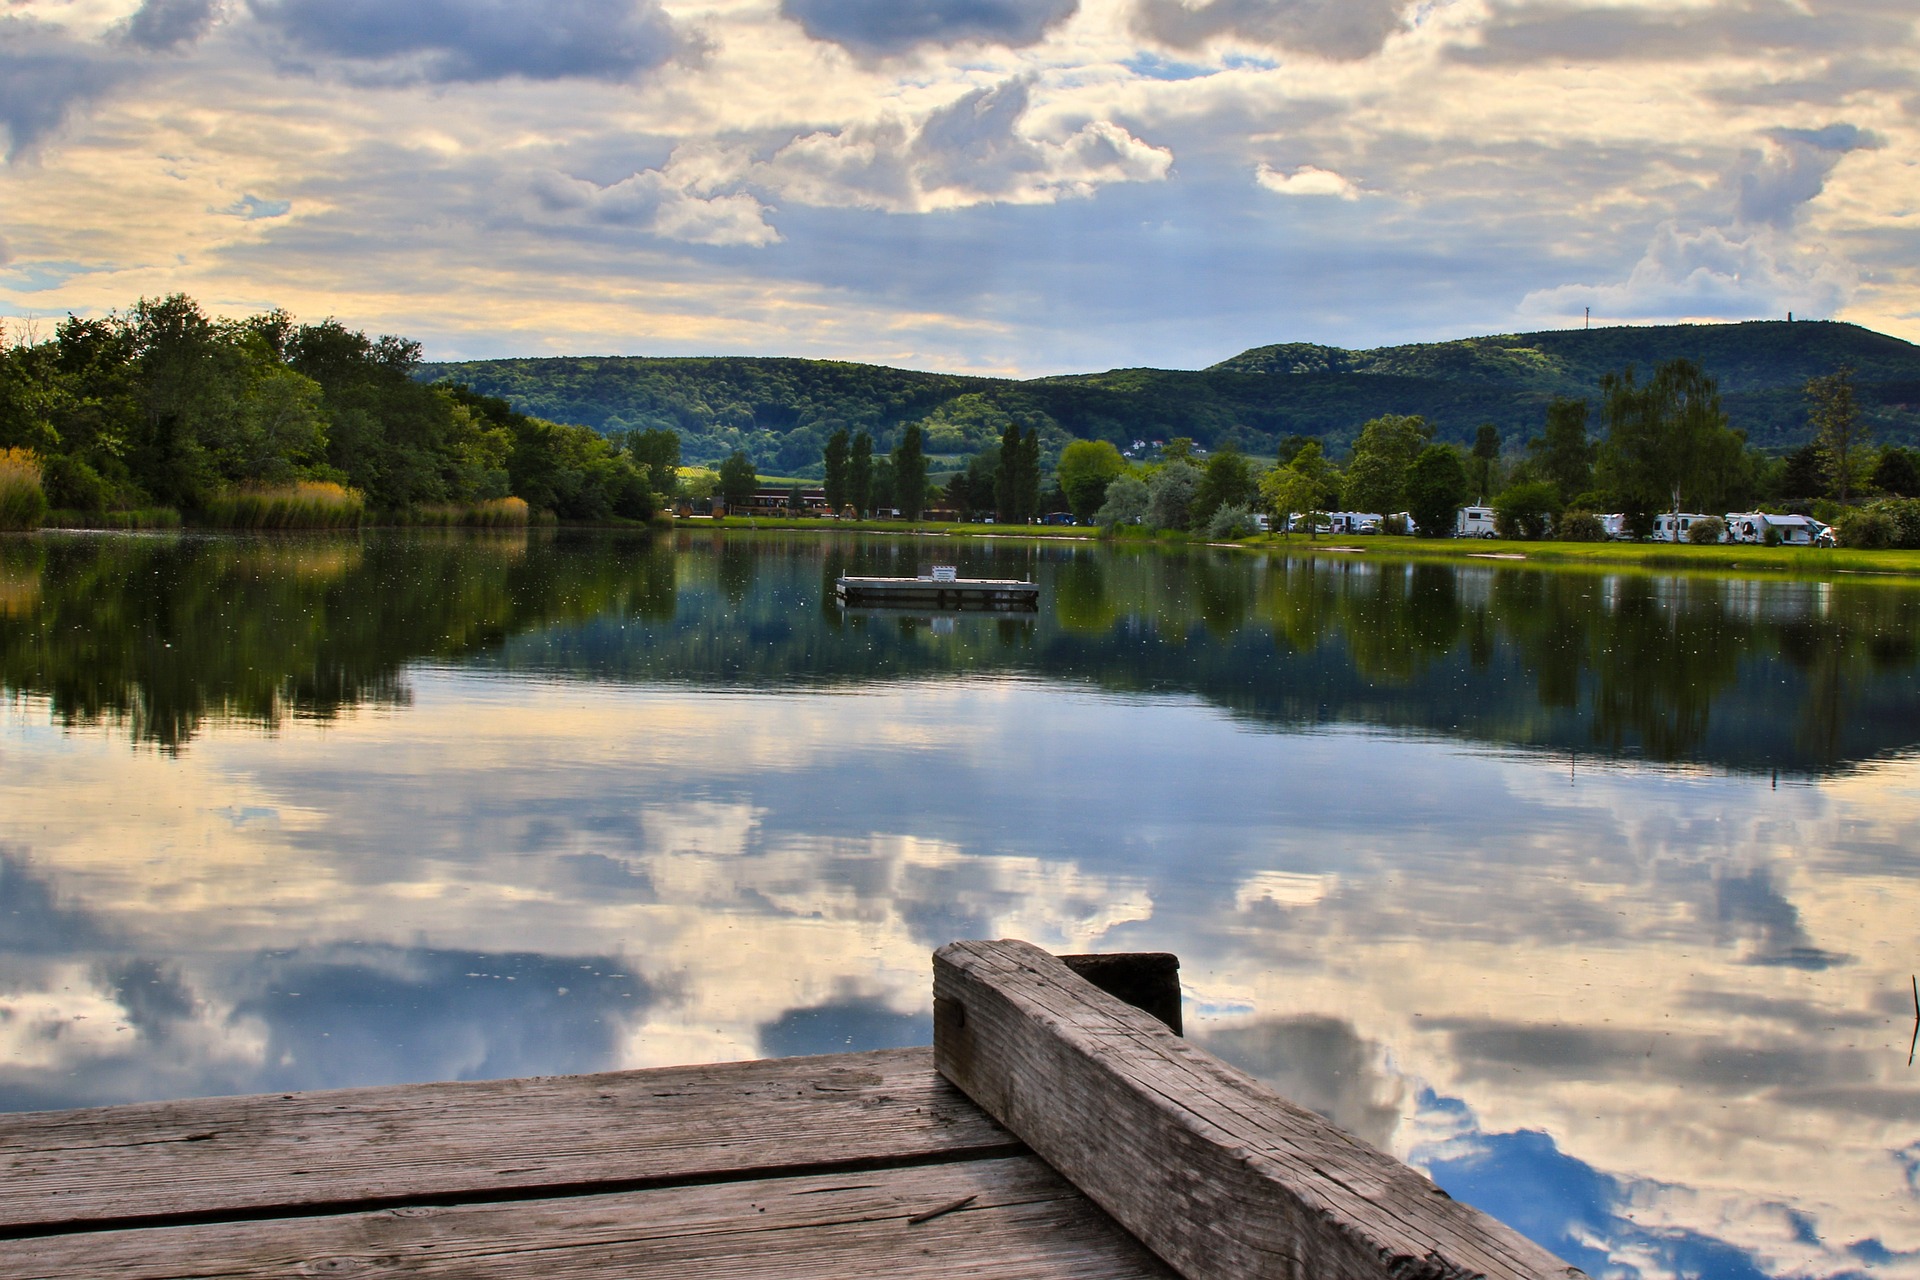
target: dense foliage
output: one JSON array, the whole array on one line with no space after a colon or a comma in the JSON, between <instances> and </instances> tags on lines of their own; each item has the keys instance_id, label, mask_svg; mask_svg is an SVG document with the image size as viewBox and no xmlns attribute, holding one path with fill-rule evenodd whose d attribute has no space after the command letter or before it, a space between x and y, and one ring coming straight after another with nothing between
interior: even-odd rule
<instances>
[{"instance_id":1,"label":"dense foliage","mask_svg":"<svg viewBox=\"0 0 1920 1280\"><path fill-rule=\"evenodd\" d=\"M507 399L523 412L613 431L668 427L681 434L689 462L712 463L742 448L762 467L786 475L819 475L825 444L836 430L868 431L884 453L910 421L921 424L926 455L953 465L1002 438L1009 423L1036 431L1050 460L1072 439L1104 439L1121 447L1184 435L1211 449L1230 444L1252 455L1282 453L1290 437L1322 439L1329 454L1344 454L1365 422L1388 415L1421 416L1442 442L1472 445L1484 425L1513 442L1535 434L1554 400L1599 401L1602 378L1631 366L1645 371L1674 358L1690 358L1719 385L1730 423L1757 446L1782 450L1806 439L1806 381L1850 365L1861 420L1881 442L1920 442L1920 348L1857 326L1824 322L1583 329L1355 351L1303 344L1257 348L1202 371L1135 369L1021 381L918 372L839 362L790 359L588 357L481 361L425 367L423 378L452 378Z\"/></svg>"},{"instance_id":2,"label":"dense foliage","mask_svg":"<svg viewBox=\"0 0 1920 1280\"><path fill-rule=\"evenodd\" d=\"M0 449L32 451L45 498L55 509L108 514L158 506L183 510L209 522L269 527L355 523L363 509L385 514L483 506L512 496L566 519L645 518L652 510L650 481L677 460L677 438L635 437L649 452L634 454L594 430L549 422L515 411L504 400L419 380L419 345L398 337L370 338L330 320L302 326L280 311L236 321L209 318L186 296L174 295L98 319L68 318L48 341L17 342L0 353Z\"/></svg>"}]
</instances>

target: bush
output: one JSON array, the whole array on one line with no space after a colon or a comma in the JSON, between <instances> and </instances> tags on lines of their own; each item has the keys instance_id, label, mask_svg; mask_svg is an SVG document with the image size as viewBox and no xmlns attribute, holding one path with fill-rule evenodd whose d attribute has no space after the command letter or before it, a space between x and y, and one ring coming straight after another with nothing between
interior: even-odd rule
<instances>
[{"instance_id":1,"label":"bush","mask_svg":"<svg viewBox=\"0 0 1920 1280\"><path fill-rule=\"evenodd\" d=\"M1556 524L1555 536L1558 540L1574 542L1603 542L1609 540L1605 526L1598 515L1588 510L1568 511Z\"/></svg>"},{"instance_id":2,"label":"bush","mask_svg":"<svg viewBox=\"0 0 1920 1280\"><path fill-rule=\"evenodd\" d=\"M1839 546L1855 549L1885 549L1895 546L1898 539L1898 528L1894 519L1876 506L1852 509L1843 514L1834 526L1836 540Z\"/></svg>"},{"instance_id":3,"label":"bush","mask_svg":"<svg viewBox=\"0 0 1920 1280\"><path fill-rule=\"evenodd\" d=\"M1382 526L1382 533L1389 536L1409 536L1411 531L1407 517L1401 514L1388 514L1383 517Z\"/></svg>"},{"instance_id":4,"label":"bush","mask_svg":"<svg viewBox=\"0 0 1920 1280\"><path fill-rule=\"evenodd\" d=\"M42 470L34 451L18 448L0 449L0 531L28 531L39 527L49 508L42 485Z\"/></svg>"},{"instance_id":5,"label":"bush","mask_svg":"<svg viewBox=\"0 0 1920 1280\"><path fill-rule=\"evenodd\" d=\"M1494 499L1496 533L1503 539L1538 540L1546 535L1558 500L1557 488L1547 481L1513 485Z\"/></svg>"},{"instance_id":6,"label":"bush","mask_svg":"<svg viewBox=\"0 0 1920 1280\"><path fill-rule=\"evenodd\" d=\"M1726 525L1723 518L1716 516L1707 516L1692 523L1687 532L1687 539L1690 544L1699 545L1715 544L1723 541L1726 533Z\"/></svg>"},{"instance_id":7,"label":"bush","mask_svg":"<svg viewBox=\"0 0 1920 1280\"><path fill-rule=\"evenodd\" d=\"M1209 539L1220 541L1237 540L1251 536L1258 530L1252 511L1244 504L1228 504L1217 508L1208 523L1207 532Z\"/></svg>"},{"instance_id":8,"label":"bush","mask_svg":"<svg viewBox=\"0 0 1920 1280\"><path fill-rule=\"evenodd\" d=\"M45 460L42 466L42 486L48 501L53 508L82 512L101 512L108 506L109 490L107 484L95 470L82 460L63 455L56 455Z\"/></svg>"},{"instance_id":9,"label":"bush","mask_svg":"<svg viewBox=\"0 0 1920 1280\"><path fill-rule=\"evenodd\" d=\"M220 527L255 530L328 529L357 527L364 516L364 499L360 492L333 482L300 481L288 486L241 488L222 492L208 501L200 515L206 523Z\"/></svg>"}]
</instances>

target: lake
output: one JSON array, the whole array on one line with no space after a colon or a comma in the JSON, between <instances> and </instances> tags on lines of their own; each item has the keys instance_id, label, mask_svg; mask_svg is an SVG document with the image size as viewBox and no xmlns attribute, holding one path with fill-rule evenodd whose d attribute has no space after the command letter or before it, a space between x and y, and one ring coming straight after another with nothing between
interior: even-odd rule
<instances>
[{"instance_id":1,"label":"lake","mask_svg":"<svg viewBox=\"0 0 1920 1280\"><path fill-rule=\"evenodd\" d=\"M332 539L66 535L0 538L0 1109L590 1070L885 1047L930 1041L929 951L955 937L1022 937L1055 951L1170 950L1182 957L1189 1035L1600 1276L1920 1277L1920 1068L1908 1063L1920 945L1920 588L1895 581L1734 578L1019 542L683 533L654 538L539 532L507 536L382 533ZM1037 576L1037 616L842 614L830 591L838 573L915 573L940 560L971 576Z\"/></svg>"}]
</instances>

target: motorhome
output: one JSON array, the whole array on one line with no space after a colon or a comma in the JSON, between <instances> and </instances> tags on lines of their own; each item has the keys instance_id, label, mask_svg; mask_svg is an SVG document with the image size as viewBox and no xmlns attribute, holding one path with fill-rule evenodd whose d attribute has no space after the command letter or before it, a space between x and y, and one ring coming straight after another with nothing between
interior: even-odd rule
<instances>
[{"instance_id":1,"label":"motorhome","mask_svg":"<svg viewBox=\"0 0 1920 1280\"><path fill-rule=\"evenodd\" d=\"M1661 513L1655 520L1652 535L1653 541L1678 542L1688 541L1689 531L1695 522L1712 518L1704 513L1669 513Z\"/></svg>"},{"instance_id":2,"label":"motorhome","mask_svg":"<svg viewBox=\"0 0 1920 1280\"><path fill-rule=\"evenodd\" d=\"M1328 513L1332 533L1340 535L1379 534L1382 530L1383 516L1378 513L1339 511Z\"/></svg>"},{"instance_id":3,"label":"motorhome","mask_svg":"<svg viewBox=\"0 0 1920 1280\"><path fill-rule=\"evenodd\" d=\"M1808 546L1816 545L1829 546L1834 544L1830 528L1821 522L1803 515L1779 515L1757 512L1729 513L1725 516L1728 541L1756 545L1774 544Z\"/></svg>"},{"instance_id":4,"label":"motorhome","mask_svg":"<svg viewBox=\"0 0 1920 1280\"><path fill-rule=\"evenodd\" d=\"M1459 538L1472 537L1490 539L1496 537L1495 510L1488 506L1466 506L1457 511L1453 536Z\"/></svg>"},{"instance_id":5,"label":"motorhome","mask_svg":"<svg viewBox=\"0 0 1920 1280\"><path fill-rule=\"evenodd\" d=\"M1625 541L1633 539L1625 513L1600 514L1598 518L1606 535L1609 540Z\"/></svg>"}]
</instances>

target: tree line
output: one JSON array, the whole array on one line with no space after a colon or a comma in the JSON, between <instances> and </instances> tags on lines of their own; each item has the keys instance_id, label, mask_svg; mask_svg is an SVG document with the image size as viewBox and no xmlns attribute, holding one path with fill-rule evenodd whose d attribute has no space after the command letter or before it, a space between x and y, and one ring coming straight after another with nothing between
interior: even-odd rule
<instances>
[{"instance_id":1,"label":"tree line","mask_svg":"<svg viewBox=\"0 0 1920 1280\"><path fill-rule=\"evenodd\" d=\"M17 333L0 348L0 453L15 460L16 490L35 478L38 501L85 517L162 508L215 519L242 494L300 493L390 516L520 501L531 511L571 520L646 520L661 478L625 441L516 412L504 401L452 384L423 384L419 343L391 335L373 338L331 320L302 324L280 310L236 320L210 318L189 296L174 295L93 320L68 316L45 341Z\"/></svg>"}]
</instances>

